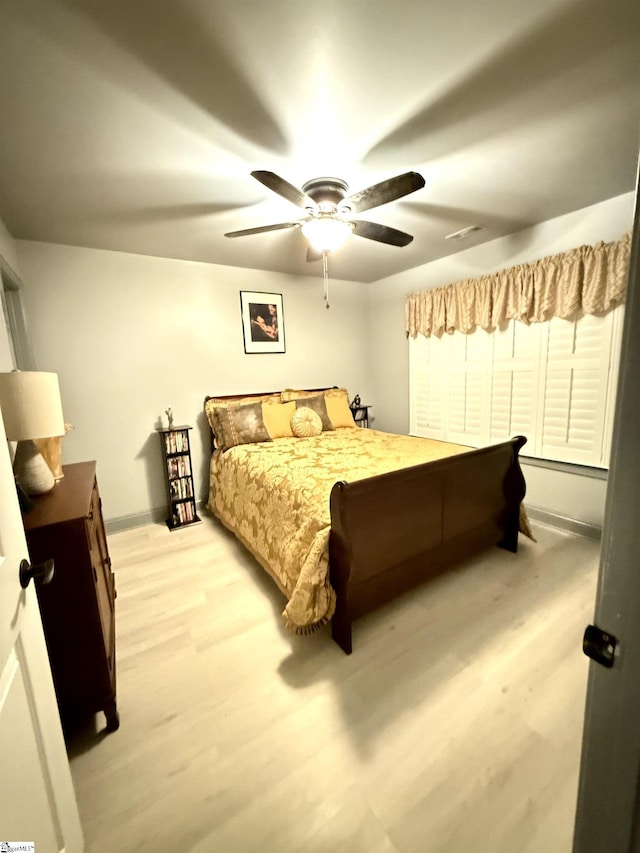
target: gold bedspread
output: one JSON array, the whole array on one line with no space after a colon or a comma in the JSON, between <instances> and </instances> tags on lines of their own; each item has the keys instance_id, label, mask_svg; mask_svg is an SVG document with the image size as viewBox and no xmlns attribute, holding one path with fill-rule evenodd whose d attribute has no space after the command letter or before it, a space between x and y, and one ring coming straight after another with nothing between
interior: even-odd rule
<instances>
[{"instance_id":1,"label":"gold bedspread","mask_svg":"<svg viewBox=\"0 0 640 853\"><path fill-rule=\"evenodd\" d=\"M328 550L330 527L330 492L336 480L354 481L468 451L469 447L421 438L395 435L374 430L345 428L308 438L283 438L274 441L236 446L223 453L216 451L211 460L208 508L232 531L276 581L288 599L283 615L287 627L297 633L308 633L329 620L335 609L335 594L329 583Z\"/></svg>"}]
</instances>

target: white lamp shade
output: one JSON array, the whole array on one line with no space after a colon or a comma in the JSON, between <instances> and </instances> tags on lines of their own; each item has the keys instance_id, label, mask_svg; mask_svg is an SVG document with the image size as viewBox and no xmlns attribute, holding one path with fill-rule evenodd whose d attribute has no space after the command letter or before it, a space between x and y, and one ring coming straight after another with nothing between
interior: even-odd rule
<instances>
[{"instance_id":1,"label":"white lamp shade","mask_svg":"<svg viewBox=\"0 0 640 853\"><path fill-rule=\"evenodd\" d=\"M27 371L14 371L10 373L0 373L0 402L7 438L14 441L62 436L65 432L58 378L56 373Z\"/></svg>"}]
</instances>

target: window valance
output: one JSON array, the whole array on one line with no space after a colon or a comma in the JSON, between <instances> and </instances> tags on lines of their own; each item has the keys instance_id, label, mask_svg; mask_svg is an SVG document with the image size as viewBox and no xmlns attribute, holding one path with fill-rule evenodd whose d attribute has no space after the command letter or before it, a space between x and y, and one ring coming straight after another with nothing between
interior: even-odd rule
<instances>
[{"instance_id":1,"label":"window valance","mask_svg":"<svg viewBox=\"0 0 640 853\"><path fill-rule=\"evenodd\" d=\"M528 324L547 321L554 315L568 320L579 309L588 314L602 314L624 301L628 274L631 237L630 232L615 242L586 245L527 264L522 264L496 273L462 281L443 287L408 294L405 303L406 332L414 338L419 332L427 337L457 331L468 334L478 326L490 332L511 318Z\"/></svg>"}]
</instances>

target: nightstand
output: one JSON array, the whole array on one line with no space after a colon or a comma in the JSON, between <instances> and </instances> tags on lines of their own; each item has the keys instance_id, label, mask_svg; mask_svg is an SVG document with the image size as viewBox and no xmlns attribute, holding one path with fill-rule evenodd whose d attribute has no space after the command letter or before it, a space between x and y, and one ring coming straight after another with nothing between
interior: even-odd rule
<instances>
[{"instance_id":1,"label":"nightstand","mask_svg":"<svg viewBox=\"0 0 640 853\"><path fill-rule=\"evenodd\" d=\"M350 409L357 426L364 428L369 428L369 420L368 411L371 406L365 405L360 405L358 406L350 405Z\"/></svg>"}]
</instances>

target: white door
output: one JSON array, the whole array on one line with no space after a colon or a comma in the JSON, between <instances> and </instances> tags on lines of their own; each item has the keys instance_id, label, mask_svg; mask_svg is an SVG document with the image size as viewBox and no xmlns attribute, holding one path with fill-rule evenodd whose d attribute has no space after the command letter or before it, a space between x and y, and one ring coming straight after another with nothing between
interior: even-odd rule
<instances>
[{"instance_id":1,"label":"white door","mask_svg":"<svg viewBox=\"0 0 640 853\"><path fill-rule=\"evenodd\" d=\"M13 841L34 842L37 853L52 853L63 850L67 853L80 853L85 847L55 697L33 580L26 590L22 590L19 581L19 564L28 554L2 420L0 415L0 837Z\"/></svg>"},{"instance_id":2,"label":"white door","mask_svg":"<svg viewBox=\"0 0 640 853\"><path fill-rule=\"evenodd\" d=\"M640 365L640 189L636 198L636 212L628 293L623 337L611 459L594 624L618 641L611 668L590 662L574 845L574 853L630 853L640 849Z\"/></svg>"}]
</instances>

